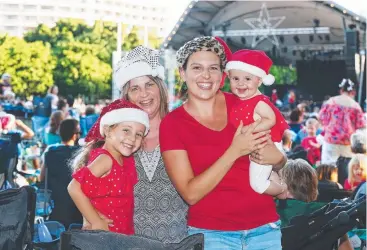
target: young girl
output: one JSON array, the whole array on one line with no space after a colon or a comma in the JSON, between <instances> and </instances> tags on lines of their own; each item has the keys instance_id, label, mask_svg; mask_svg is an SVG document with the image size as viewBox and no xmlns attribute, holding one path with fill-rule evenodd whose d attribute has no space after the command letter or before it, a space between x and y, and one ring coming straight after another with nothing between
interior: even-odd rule
<instances>
[{"instance_id":1,"label":"young girl","mask_svg":"<svg viewBox=\"0 0 367 250\"><path fill-rule=\"evenodd\" d=\"M279 148L281 148L281 142L284 131L289 128L285 120L280 112L271 102L268 97L264 96L258 89L263 82L266 85L271 85L275 80L273 76L268 73L272 63L271 59L262 51L250 50L241 50L234 53L231 59L226 66L226 71L229 75L231 91L239 98L237 105L233 109L230 114L231 123L237 127L241 122L245 125L252 123L255 120L261 119L261 123L256 127L255 132L265 131L271 129L272 140L278 143ZM272 171L272 166L268 165L261 165L251 161L250 166L250 185L257 193L264 193L275 196L280 194L286 190L286 185L280 181L278 175Z\"/></svg>"},{"instance_id":2,"label":"young girl","mask_svg":"<svg viewBox=\"0 0 367 250\"><path fill-rule=\"evenodd\" d=\"M141 145L143 138L147 133L149 129L149 119L147 114L137 106L127 101L122 100L118 100L103 108L100 116L89 132L85 140L88 144L83 148L81 153L77 155L73 165L74 170L73 179L68 187L69 194L82 214L88 222L92 230L100 229L104 230L108 230L129 235L134 234L133 219L134 202L133 199L133 188L137 181L137 176L134 159L131 155L138 150ZM115 222L113 226L108 226L96 212L99 212ZM95 210L90 210L85 205L86 202L91 202ZM89 200L85 200L85 195Z\"/></svg>"},{"instance_id":3,"label":"young girl","mask_svg":"<svg viewBox=\"0 0 367 250\"><path fill-rule=\"evenodd\" d=\"M302 139L301 145L307 152L307 160L309 161L311 165L316 165L320 162L321 158L321 145L317 140L317 135L316 135L319 125L319 124L317 120L313 118L309 118L306 122L306 130L307 134L305 138Z\"/></svg>"},{"instance_id":4,"label":"young girl","mask_svg":"<svg viewBox=\"0 0 367 250\"><path fill-rule=\"evenodd\" d=\"M366 174L367 160L367 156L364 154L355 154L351 159L348 165L349 172L348 173L348 179L346 179L344 185L344 189L349 190L354 190L361 182L366 181Z\"/></svg>"}]
</instances>

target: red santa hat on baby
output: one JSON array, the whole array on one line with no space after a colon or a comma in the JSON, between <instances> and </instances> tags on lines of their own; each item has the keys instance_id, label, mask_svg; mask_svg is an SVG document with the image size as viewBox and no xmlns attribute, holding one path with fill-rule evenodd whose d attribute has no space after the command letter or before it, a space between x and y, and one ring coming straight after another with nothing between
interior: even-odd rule
<instances>
[{"instance_id":1,"label":"red santa hat on baby","mask_svg":"<svg viewBox=\"0 0 367 250\"><path fill-rule=\"evenodd\" d=\"M272 65L272 60L268 57L264 51L254 50L248 50L244 49L236 52L232 54L231 60L226 64L226 72L233 69L244 71L256 76L261 77L263 84L268 86L273 84L275 80L274 76L268 73Z\"/></svg>"},{"instance_id":2,"label":"red santa hat on baby","mask_svg":"<svg viewBox=\"0 0 367 250\"><path fill-rule=\"evenodd\" d=\"M147 113L137 106L126 100L119 99L113 102L107 106L103 108L100 115L98 119L89 131L85 139L85 142L95 141L100 140L104 140L105 135L104 134L103 127L106 125L112 125L117 124L121 122L137 122L142 124L146 127L145 136L149 130L149 118Z\"/></svg>"}]
</instances>

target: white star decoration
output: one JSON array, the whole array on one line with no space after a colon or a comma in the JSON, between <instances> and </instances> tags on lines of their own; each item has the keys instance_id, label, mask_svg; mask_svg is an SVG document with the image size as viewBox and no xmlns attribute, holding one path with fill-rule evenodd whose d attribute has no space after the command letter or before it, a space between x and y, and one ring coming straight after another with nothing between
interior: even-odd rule
<instances>
[{"instance_id":1,"label":"white star decoration","mask_svg":"<svg viewBox=\"0 0 367 250\"><path fill-rule=\"evenodd\" d=\"M285 16L275 17L270 17L265 3L263 3L261 8L259 17L257 18L250 18L244 19L244 23L245 21L252 29L257 30L261 30L260 34L253 37L252 45L252 48L256 47L257 45L265 39L269 40L273 44L279 47L279 43L277 37L273 34L272 30L276 28L284 21L286 17Z\"/></svg>"}]
</instances>

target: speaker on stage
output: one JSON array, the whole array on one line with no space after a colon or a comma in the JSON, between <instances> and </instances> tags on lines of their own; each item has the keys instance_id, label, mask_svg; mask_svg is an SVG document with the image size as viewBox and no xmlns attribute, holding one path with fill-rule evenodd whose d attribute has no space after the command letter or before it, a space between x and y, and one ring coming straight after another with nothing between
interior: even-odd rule
<instances>
[{"instance_id":1,"label":"speaker on stage","mask_svg":"<svg viewBox=\"0 0 367 250\"><path fill-rule=\"evenodd\" d=\"M346 31L345 36L345 54L344 52L346 65L347 74L348 78L355 82L357 81L356 72L355 54L359 53L359 32L356 30L350 30L350 29Z\"/></svg>"}]
</instances>

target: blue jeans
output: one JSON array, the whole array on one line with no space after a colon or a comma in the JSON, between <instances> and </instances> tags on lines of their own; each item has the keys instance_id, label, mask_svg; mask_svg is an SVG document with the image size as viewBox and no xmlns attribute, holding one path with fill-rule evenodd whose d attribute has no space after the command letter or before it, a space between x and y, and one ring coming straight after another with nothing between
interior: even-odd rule
<instances>
[{"instance_id":1,"label":"blue jeans","mask_svg":"<svg viewBox=\"0 0 367 250\"><path fill-rule=\"evenodd\" d=\"M265 225L252 229L248 230L234 231L229 231L209 230L192 227L189 226L189 230L188 231L189 235L200 233L204 234L204 250L263 250L267 249L276 250L282 250L281 242L281 238L280 221L266 224Z\"/></svg>"}]
</instances>

